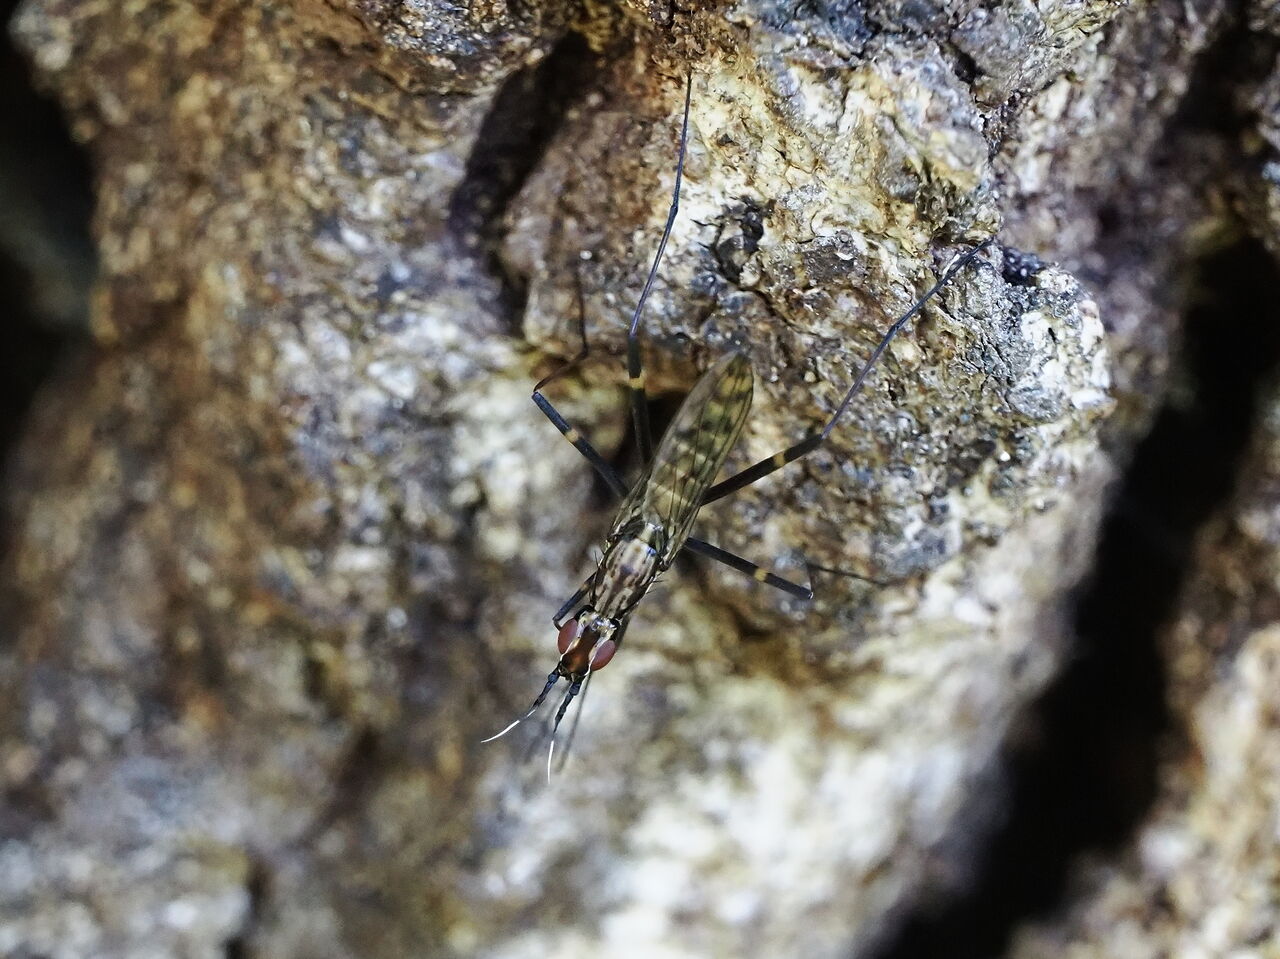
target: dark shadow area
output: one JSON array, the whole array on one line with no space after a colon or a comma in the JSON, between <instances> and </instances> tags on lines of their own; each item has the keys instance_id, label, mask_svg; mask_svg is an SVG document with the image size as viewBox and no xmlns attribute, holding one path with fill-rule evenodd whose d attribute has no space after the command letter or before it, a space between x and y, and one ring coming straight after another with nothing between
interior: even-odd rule
<instances>
[{"instance_id":1,"label":"dark shadow area","mask_svg":"<svg viewBox=\"0 0 1280 959\"><path fill-rule=\"evenodd\" d=\"M569 110L590 88L598 64L582 36L571 32L538 64L513 73L497 93L472 147L465 175L450 201L449 229L471 251L487 258L493 274L503 280L510 316L521 318L527 293L524 281L502 269L498 247L506 231L505 212L545 153Z\"/></svg>"},{"instance_id":2,"label":"dark shadow area","mask_svg":"<svg viewBox=\"0 0 1280 959\"><path fill-rule=\"evenodd\" d=\"M611 464L629 485L635 480L646 465L642 460L634 420L631 414L629 394L619 393L619 402L627 411L626 428L623 440L617 451L610 459ZM647 403L650 431L655 449L685 398L685 393L663 393L648 397ZM617 500L601 479L596 482L596 490L600 495L597 499L611 509L616 507ZM617 360L619 367L625 369L625 359L620 356Z\"/></svg>"},{"instance_id":3,"label":"dark shadow area","mask_svg":"<svg viewBox=\"0 0 1280 959\"><path fill-rule=\"evenodd\" d=\"M1049 913L1061 900L1071 865L1085 852L1116 850L1141 823L1155 796L1158 750L1169 721L1159 634L1174 612L1189 566L1195 534L1230 494L1255 421L1257 387L1280 366L1280 310L1272 294L1280 278L1275 264L1258 243L1245 242L1201 264L1202 301L1187 315L1184 363L1192 395L1183 403L1169 402L1138 449L1105 525L1091 580L1083 586L1077 608L1078 640L1066 669L1018 724L1005 756L1007 815L986 845L972 881L958 898L908 917L877 959L935 956L976 959L1001 955L1019 922Z\"/></svg>"},{"instance_id":4,"label":"dark shadow area","mask_svg":"<svg viewBox=\"0 0 1280 959\"><path fill-rule=\"evenodd\" d=\"M88 226L92 207L92 178L84 152L71 141L58 106L33 89L30 66L9 39L8 26L17 5L16 0L0 0L0 94L0 250L0 314L5 317L4 346L0 351L0 464L6 463L35 393L69 344L81 338L87 322L88 293L95 267Z\"/></svg>"}]
</instances>

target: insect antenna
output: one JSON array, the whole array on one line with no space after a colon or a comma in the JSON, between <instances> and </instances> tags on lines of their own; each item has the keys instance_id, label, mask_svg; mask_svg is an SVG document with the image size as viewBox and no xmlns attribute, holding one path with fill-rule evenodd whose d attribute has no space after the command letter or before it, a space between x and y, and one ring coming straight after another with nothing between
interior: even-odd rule
<instances>
[{"instance_id":1,"label":"insect antenna","mask_svg":"<svg viewBox=\"0 0 1280 959\"><path fill-rule=\"evenodd\" d=\"M481 741L482 744L494 741L504 736L518 725L533 715L543 703L551 690L559 679L559 673L554 671L549 675L543 690L537 697L527 712L519 717L498 733Z\"/></svg>"}]
</instances>

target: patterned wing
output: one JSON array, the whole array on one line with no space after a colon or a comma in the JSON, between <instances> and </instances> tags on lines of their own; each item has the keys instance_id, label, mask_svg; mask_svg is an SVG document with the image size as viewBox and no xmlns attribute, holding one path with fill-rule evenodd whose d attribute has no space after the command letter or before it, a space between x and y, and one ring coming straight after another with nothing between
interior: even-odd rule
<instances>
[{"instance_id":1,"label":"patterned wing","mask_svg":"<svg viewBox=\"0 0 1280 959\"><path fill-rule=\"evenodd\" d=\"M711 486L741 431L752 400L753 380L750 365L742 354L731 354L717 361L700 379L680 407L657 448L653 460L622 505L614 525L615 532L637 519L662 527L668 536L660 561L663 568L669 566L687 538L706 490Z\"/></svg>"}]
</instances>

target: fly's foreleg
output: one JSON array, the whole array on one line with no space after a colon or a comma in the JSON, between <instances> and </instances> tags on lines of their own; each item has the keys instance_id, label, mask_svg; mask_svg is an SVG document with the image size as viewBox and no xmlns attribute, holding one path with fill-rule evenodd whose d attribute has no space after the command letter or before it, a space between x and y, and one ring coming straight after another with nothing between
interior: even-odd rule
<instances>
[{"instance_id":1,"label":"fly's foreleg","mask_svg":"<svg viewBox=\"0 0 1280 959\"><path fill-rule=\"evenodd\" d=\"M691 71L687 78L684 108L674 186L666 223L652 264L629 325L627 341L627 368L632 417L642 463L649 463L653 456L654 442L649 421L647 396L640 347L640 319L654 282L677 215L686 153L689 111L691 99L692 77Z\"/></svg>"},{"instance_id":2,"label":"fly's foreleg","mask_svg":"<svg viewBox=\"0 0 1280 959\"><path fill-rule=\"evenodd\" d=\"M834 413L820 431L809 436L784 450L756 463L735 475L711 487L703 498L702 505L710 503L752 484L817 449L825 442L860 390L868 374L880 358L893 338L911 318L920 312L926 304L984 249L991 243L991 238L971 249L936 283L890 326L870 356L861 367L854 381Z\"/></svg>"},{"instance_id":3,"label":"fly's foreleg","mask_svg":"<svg viewBox=\"0 0 1280 959\"><path fill-rule=\"evenodd\" d=\"M585 314L580 277L577 286L579 328L581 343L579 353L536 384L532 396L533 401L544 414L561 433L588 461L614 493L620 497L625 496L627 491L625 484L615 470L581 433L569 424L542 392L548 384L568 373L583 361L589 353L585 324Z\"/></svg>"}]
</instances>

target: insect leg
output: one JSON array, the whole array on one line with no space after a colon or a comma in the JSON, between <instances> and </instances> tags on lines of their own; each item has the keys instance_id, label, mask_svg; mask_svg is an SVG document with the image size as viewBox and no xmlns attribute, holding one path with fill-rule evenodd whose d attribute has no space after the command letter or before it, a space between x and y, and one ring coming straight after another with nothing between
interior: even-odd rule
<instances>
[{"instance_id":1,"label":"insect leg","mask_svg":"<svg viewBox=\"0 0 1280 959\"><path fill-rule=\"evenodd\" d=\"M889 581L877 579L864 574L818 564L805 560L805 564L810 573L811 579L814 570L829 574L857 580L882 588L886 588L893 584Z\"/></svg>"},{"instance_id":2,"label":"insect leg","mask_svg":"<svg viewBox=\"0 0 1280 959\"><path fill-rule=\"evenodd\" d=\"M575 280L579 335L580 339L580 349L575 355L551 373L536 383L534 389L535 394L540 393L547 385L565 375L584 361L590 352L586 332L585 307L580 270L575 270Z\"/></svg>"},{"instance_id":3,"label":"insect leg","mask_svg":"<svg viewBox=\"0 0 1280 959\"><path fill-rule=\"evenodd\" d=\"M677 214L686 152L688 123L691 97L692 75L690 70L687 81L675 181L671 203L663 232L650 270L630 322L627 340L627 366L633 425L637 436L642 462L647 463L652 459L654 444L649 422L646 389L640 350L639 325L642 313L658 271Z\"/></svg>"},{"instance_id":4,"label":"insect leg","mask_svg":"<svg viewBox=\"0 0 1280 959\"><path fill-rule=\"evenodd\" d=\"M684 548L694 553L702 555L728 566L751 577L756 581L781 590L789 594L805 600L812 599L813 593L812 588L793 583L774 574L754 563L702 540L690 537L685 541Z\"/></svg>"},{"instance_id":5,"label":"insect leg","mask_svg":"<svg viewBox=\"0 0 1280 959\"><path fill-rule=\"evenodd\" d=\"M835 412L820 431L712 486L703 498L702 505L711 503L751 484L815 450L824 442L848 408L872 368L880 358L893 338L910 319L984 249L995 239L990 238L965 253L956 264L908 310L891 325L862 367Z\"/></svg>"},{"instance_id":6,"label":"insect leg","mask_svg":"<svg viewBox=\"0 0 1280 959\"><path fill-rule=\"evenodd\" d=\"M613 468L578 430L572 427L540 392L534 391L532 399L539 408L564 436L589 462L609 487L612 492L619 497L626 496L627 489L621 478Z\"/></svg>"},{"instance_id":7,"label":"insect leg","mask_svg":"<svg viewBox=\"0 0 1280 959\"><path fill-rule=\"evenodd\" d=\"M588 353L585 325L585 313L582 296L581 282L579 275L577 289L581 348L575 356L536 384L532 396L534 403L575 448L584 456L614 493L620 497L625 496L627 491L625 484L614 469L579 431L569 424L542 392L543 388L581 363Z\"/></svg>"}]
</instances>

